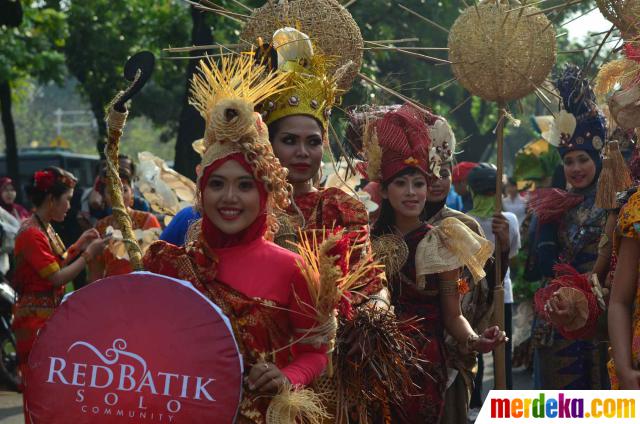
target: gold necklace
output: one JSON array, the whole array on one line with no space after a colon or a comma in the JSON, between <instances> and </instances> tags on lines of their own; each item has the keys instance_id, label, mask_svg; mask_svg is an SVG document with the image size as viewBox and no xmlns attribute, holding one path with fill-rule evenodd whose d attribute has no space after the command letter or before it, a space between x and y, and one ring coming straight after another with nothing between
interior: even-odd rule
<instances>
[{"instance_id":1,"label":"gold necklace","mask_svg":"<svg viewBox=\"0 0 640 424\"><path fill-rule=\"evenodd\" d=\"M45 226L44 222L37 213L33 213L40 226L42 230L46 235L50 246L53 251L60 259L64 260L66 257L66 249L64 244L58 235L48 222Z\"/></svg>"}]
</instances>

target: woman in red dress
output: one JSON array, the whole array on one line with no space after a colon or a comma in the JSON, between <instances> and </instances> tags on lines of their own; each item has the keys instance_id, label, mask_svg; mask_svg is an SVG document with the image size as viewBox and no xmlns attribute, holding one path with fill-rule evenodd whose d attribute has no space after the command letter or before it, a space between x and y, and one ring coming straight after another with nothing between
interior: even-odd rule
<instances>
[{"instance_id":1,"label":"woman in red dress","mask_svg":"<svg viewBox=\"0 0 640 424\"><path fill-rule=\"evenodd\" d=\"M13 281L20 298L15 306L13 328L17 341L17 352L19 365L24 377L29 354L38 332L59 303L64 292L64 286L73 279L102 251L104 244L96 230L92 229L85 232L76 243L67 250L60 238L50 225L51 221L62 222L70 206L70 200L77 181L73 175L57 167L51 167L36 172L27 191L35 208L34 214L22 223L15 244L16 269Z\"/></svg>"},{"instance_id":2,"label":"woman in red dress","mask_svg":"<svg viewBox=\"0 0 640 424\"><path fill-rule=\"evenodd\" d=\"M131 219L133 230L141 230L158 229L157 233L152 240L154 241L158 239L161 227L159 222L155 216L151 213L133 209L134 196L132 184L132 175L129 168L120 168L119 173L122 184L122 192L124 204L127 206L127 211ZM90 266L90 279L93 280L110 276L131 273L133 270L127 257L117 257L111 249L107 248ZM101 237L106 237L109 226L114 230L122 230L112 214L98 221L95 227ZM106 200L107 206L110 207L110 198L103 193L101 193Z\"/></svg>"},{"instance_id":3,"label":"woman in red dress","mask_svg":"<svg viewBox=\"0 0 640 424\"><path fill-rule=\"evenodd\" d=\"M286 385L306 386L323 371L327 363L326 346L306 343L299 338L316 325L308 306L310 298L307 286L298 266L299 256L268 241L274 230L274 211L286 208L290 192L285 171L274 156L268 138L268 132L259 115L253 111L255 103L278 88L284 77L271 74L249 88L263 72L264 68L253 66L251 57L244 56L234 59L223 59L219 69L214 63L200 62L200 73L192 81L192 101L207 121L204 140L206 147L198 180L198 205L202 219L192 226L186 245L181 248L162 241L152 244L143 260L147 270L189 281L222 309L230 320L245 364L246 375L243 396L237 423L264 423L272 396ZM236 80L246 82L247 86L234 84Z\"/></svg>"},{"instance_id":4,"label":"woman in red dress","mask_svg":"<svg viewBox=\"0 0 640 424\"><path fill-rule=\"evenodd\" d=\"M460 296L466 285L461 278L462 267L466 267L476 281L484 277L483 267L493 250L491 243L471 230L456 218L445 218L435 228L423 221L429 180L439 174L438 159L435 154L430 155L431 143L424 113L412 105L397 106L377 118L373 110L364 131L363 143L368 161L367 172L369 178L381 184L382 202L380 212L372 233L374 237L386 238L408 254L395 275L388 275L394 308L400 320L419 317L424 319L417 325L423 334L413 338L421 357L426 361L426 374L415 375L414 383L420 387L421 395L408 398L404 405L393 408L394 423L439 423L442 417L447 376L444 330L451 334L465 351L488 352L505 340L504 332L493 326L478 336L461 313Z\"/></svg>"}]
</instances>

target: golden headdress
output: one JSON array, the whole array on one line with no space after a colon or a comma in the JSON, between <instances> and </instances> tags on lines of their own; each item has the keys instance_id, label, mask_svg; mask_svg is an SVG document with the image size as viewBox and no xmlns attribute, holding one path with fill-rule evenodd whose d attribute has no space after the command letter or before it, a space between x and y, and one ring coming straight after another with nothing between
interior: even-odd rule
<instances>
[{"instance_id":1,"label":"golden headdress","mask_svg":"<svg viewBox=\"0 0 640 424\"><path fill-rule=\"evenodd\" d=\"M235 153L242 153L252 168L256 179L264 183L266 190L272 194L273 206L283 209L288 206L291 188L286 179L287 171L282 167L273 153L268 137L268 131L259 114L254 111L255 106L269 97L281 91L288 77L287 73L277 72L266 72L265 67L256 65L251 55L241 55L233 57L223 57L218 65L211 59L201 60L198 67L199 72L192 78L190 103L197 109L205 120L204 149L202 156L202 171L216 161Z\"/></svg>"},{"instance_id":2,"label":"golden headdress","mask_svg":"<svg viewBox=\"0 0 640 424\"><path fill-rule=\"evenodd\" d=\"M291 27L283 27L274 33L271 46L277 53L277 69L288 73L287 89L264 101L259 107L264 121L269 124L287 116L296 115L304 115L314 117L327 131L329 118L339 90L337 84L336 77L328 74L328 57L315 53L313 44L307 35Z\"/></svg>"}]
</instances>

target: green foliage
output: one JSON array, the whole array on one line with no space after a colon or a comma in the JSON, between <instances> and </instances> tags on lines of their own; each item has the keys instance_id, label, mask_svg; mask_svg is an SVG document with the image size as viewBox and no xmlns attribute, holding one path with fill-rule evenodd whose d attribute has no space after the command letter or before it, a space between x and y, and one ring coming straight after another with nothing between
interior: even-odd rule
<instances>
[{"instance_id":1,"label":"green foliage","mask_svg":"<svg viewBox=\"0 0 640 424\"><path fill-rule=\"evenodd\" d=\"M13 81L30 76L42 82L52 81L62 81L65 75L64 56L61 49L64 45L68 30L64 14L51 8L37 8L34 2L23 2L24 15L22 24L17 28L0 27L0 81Z\"/></svg>"},{"instance_id":2,"label":"green foliage","mask_svg":"<svg viewBox=\"0 0 640 424\"><path fill-rule=\"evenodd\" d=\"M461 154L460 159L479 160L487 146L492 145L495 139L493 131L497 123L497 109L494 104L490 104L476 97L464 104L469 95L458 83L445 84L454 77L449 65L432 63L426 58L419 58L395 51L366 50L363 72L383 84L417 101L449 119L459 140L467 140L463 149L468 153L467 159ZM422 20L399 7L399 3L444 27L449 29L466 5L462 0L443 1L419 0L403 0L399 2L386 0L382 1L358 1L349 9L360 26L366 41L415 38L419 40L393 44L397 47L413 46L443 48L447 46L448 33ZM534 133L528 122L528 116L543 112L535 96L531 96L510 105L511 113L522 120L524 125L516 130L507 125L505 147L507 163L514 156L516 151L533 137ZM344 104L354 104L371 103L380 104L401 102L402 101L369 84L359 81L344 100ZM587 1L550 16L554 23L561 23L595 6L594 1ZM595 48L587 52L574 54L560 54L558 58L560 64L570 60L580 65L584 65ZM416 53L447 60L447 50L421 50ZM579 46L571 45L566 37L559 37L559 51L578 50ZM544 2L544 8L562 4L564 0Z\"/></svg>"},{"instance_id":3,"label":"green foliage","mask_svg":"<svg viewBox=\"0 0 640 424\"><path fill-rule=\"evenodd\" d=\"M87 97L97 119L101 121L104 108L118 91L125 88L127 83L122 76L123 67L128 57L141 50L150 50L159 58L163 48L170 46L182 46L188 44L190 23L187 5L179 0L92 0L92 1L72 1L68 11L70 31L65 50L69 70L81 83L82 91ZM171 129L175 128L184 91L184 63L168 60L157 60L153 77L141 94L137 96L131 109L133 115L144 114L159 124L168 124Z\"/></svg>"}]
</instances>

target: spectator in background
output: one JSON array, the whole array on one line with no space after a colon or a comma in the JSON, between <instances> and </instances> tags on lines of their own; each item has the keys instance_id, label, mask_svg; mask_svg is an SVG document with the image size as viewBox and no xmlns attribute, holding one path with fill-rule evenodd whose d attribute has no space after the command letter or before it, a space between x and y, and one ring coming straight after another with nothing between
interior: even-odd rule
<instances>
[{"instance_id":1,"label":"spectator in background","mask_svg":"<svg viewBox=\"0 0 640 424\"><path fill-rule=\"evenodd\" d=\"M31 215L29 211L21 205L15 202L16 196L16 190L10 177L2 177L0 180L0 206L21 222L26 219Z\"/></svg>"},{"instance_id":2,"label":"spectator in background","mask_svg":"<svg viewBox=\"0 0 640 424\"><path fill-rule=\"evenodd\" d=\"M446 206L454 210L458 211L462 211L463 207L463 203L462 198L455 190L453 186L451 186L446 198Z\"/></svg>"},{"instance_id":3,"label":"spectator in background","mask_svg":"<svg viewBox=\"0 0 640 424\"><path fill-rule=\"evenodd\" d=\"M467 178L472 169L473 169L479 164L471 162L459 162L453 169L452 176L452 180L455 191L462 199L462 207L461 212L467 212L473 208L473 200L471 194L468 189L467 182Z\"/></svg>"},{"instance_id":4,"label":"spectator in background","mask_svg":"<svg viewBox=\"0 0 640 424\"><path fill-rule=\"evenodd\" d=\"M473 196L474 208L467 213L477 220L485 232L487 239L495 243L500 243L501 252L509 251L509 260L517 255L521 245L518 219L512 212L495 213L495 184L497 172L493 165L481 163L468 174L468 184ZM505 331L509 340L506 346L506 371L507 389L512 389L511 356L512 309L513 297L511 284L510 271L507 270L504 280ZM503 231L505 225L508 226L508 232ZM508 234L508 238L503 236ZM499 237L495 238L496 233Z\"/></svg>"},{"instance_id":5,"label":"spectator in background","mask_svg":"<svg viewBox=\"0 0 640 424\"><path fill-rule=\"evenodd\" d=\"M149 212L140 211L132 209L133 203L133 188L132 177L128 168L123 167L119 171L119 175L122 182L122 195L124 204L131 219L133 230L146 230L154 228L158 229L154 239L157 239L161 227L156 217ZM116 257L111 250L107 249L90 264L90 281L105 277L125 274L134 272L128 259ZM96 225L96 229L101 237L105 238L109 236L108 232L109 226L114 230L123 230L115 218L113 213L100 220ZM102 196L105 198L108 209L111 210L111 204L109 196L105 195L106 187L103 188Z\"/></svg>"},{"instance_id":6,"label":"spectator in background","mask_svg":"<svg viewBox=\"0 0 640 424\"><path fill-rule=\"evenodd\" d=\"M104 190L106 178L106 163L103 159L99 165L98 175L95 181L93 189L87 195L83 196L88 203L88 210L92 220L98 220L111 215L111 207L105 202ZM119 157L119 169L123 169L127 170L128 174L135 178L136 172L136 168L132 159L125 155L120 154ZM142 211L149 212L150 208L149 203L141 196L134 193L132 209Z\"/></svg>"},{"instance_id":7,"label":"spectator in background","mask_svg":"<svg viewBox=\"0 0 640 424\"><path fill-rule=\"evenodd\" d=\"M506 195L503 199L503 207L504 211L513 213L518 218L518 222L521 226L524 221L526 216L526 206L527 202L525 198L519 193L516 182L513 178L509 178L506 187Z\"/></svg>"}]
</instances>

